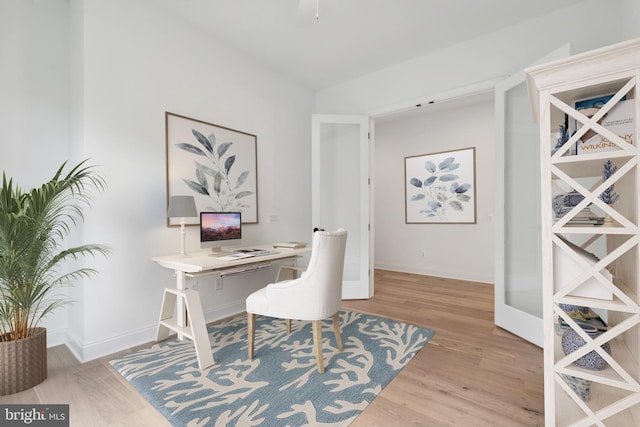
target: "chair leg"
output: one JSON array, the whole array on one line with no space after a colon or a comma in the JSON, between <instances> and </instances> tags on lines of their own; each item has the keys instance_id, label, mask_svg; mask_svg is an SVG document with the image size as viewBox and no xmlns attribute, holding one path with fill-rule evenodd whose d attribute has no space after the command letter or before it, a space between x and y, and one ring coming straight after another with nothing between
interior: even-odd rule
<instances>
[{"instance_id":1,"label":"chair leg","mask_svg":"<svg viewBox=\"0 0 640 427\"><path fill-rule=\"evenodd\" d=\"M291 319L286 319L287 334L291 334Z\"/></svg>"},{"instance_id":2,"label":"chair leg","mask_svg":"<svg viewBox=\"0 0 640 427\"><path fill-rule=\"evenodd\" d=\"M341 337L341 333L340 322L339 312L333 315L333 323L335 336L337 345L339 350L343 352L343 345Z\"/></svg>"},{"instance_id":3,"label":"chair leg","mask_svg":"<svg viewBox=\"0 0 640 427\"><path fill-rule=\"evenodd\" d=\"M250 361L253 357L254 349L255 331L255 327L256 315L253 313L247 313L248 339L248 358Z\"/></svg>"},{"instance_id":4,"label":"chair leg","mask_svg":"<svg viewBox=\"0 0 640 427\"><path fill-rule=\"evenodd\" d=\"M322 353L322 320L312 320L313 338L315 351L316 355L317 363L317 368L319 373L324 373L324 363Z\"/></svg>"}]
</instances>

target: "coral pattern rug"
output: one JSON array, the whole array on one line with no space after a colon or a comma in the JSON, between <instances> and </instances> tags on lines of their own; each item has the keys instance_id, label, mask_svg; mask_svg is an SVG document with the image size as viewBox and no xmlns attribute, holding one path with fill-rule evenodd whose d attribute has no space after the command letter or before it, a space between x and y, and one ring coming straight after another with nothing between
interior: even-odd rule
<instances>
[{"instance_id":1,"label":"coral pattern rug","mask_svg":"<svg viewBox=\"0 0 640 427\"><path fill-rule=\"evenodd\" d=\"M239 316L209 327L209 335L215 362L214 367L200 371L191 341L167 340L110 361L111 365L175 426L347 426L400 371L435 333L430 330L352 311L340 311L344 352L337 349L331 320L323 321L323 353L326 372L322 374L317 373L310 322L292 321L292 334L287 334L284 320L257 316L254 360L247 360L247 337L246 316Z\"/></svg>"}]
</instances>

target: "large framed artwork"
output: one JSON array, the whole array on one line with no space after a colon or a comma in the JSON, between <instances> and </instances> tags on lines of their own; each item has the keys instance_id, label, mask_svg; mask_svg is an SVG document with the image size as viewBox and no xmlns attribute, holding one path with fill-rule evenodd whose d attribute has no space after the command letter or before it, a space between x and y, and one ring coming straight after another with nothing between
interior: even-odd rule
<instances>
[{"instance_id":1,"label":"large framed artwork","mask_svg":"<svg viewBox=\"0 0 640 427\"><path fill-rule=\"evenodd\" d=\"M167 201L174 195L193 195L198 212L206 211L225 212L241 212L242 223L258 223L257 161L257 139L255 135L175 114L165 112L166 142ZM195 225L199 223L199 218L185 218L186 225ZM168 219L168 226L179 225L179 218Z\"/></svg>"},{"instance_id":2,"label":"large framed artwork","mask_svg":"<svg viewBox=\"0 0 640 427\"><path fill-rule=\"evenodd\" d=\"M475 147L451 151L405 157L405 220L406 224L423 223L476 223L475 170Z\"/></svg>"}]
</instances>

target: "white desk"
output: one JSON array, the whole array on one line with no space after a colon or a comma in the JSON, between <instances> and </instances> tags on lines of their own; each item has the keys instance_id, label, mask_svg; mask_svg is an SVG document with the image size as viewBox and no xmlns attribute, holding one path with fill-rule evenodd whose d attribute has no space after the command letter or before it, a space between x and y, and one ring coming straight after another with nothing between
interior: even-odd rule
<instances>
[{"instance_id":1,"label":"white desk","mask_svg":"<svg viewBox=\"0 0 640 427\"><path fill-rule=\"evenodd\" d=\"M214 363L210 350L203 309L196 290L186 290L186 277L197 277L202 275L215 274L225 275L253 271L270 266L270 262L291 260L295 266L296 259L312 251L310 246L304 248L292 250L276 250L270 246L252 246L252 248L269 249L272 253L264 255L233 260L220 260L209 251L193 253L186 256L175 255L152 257L153 261L164 267L175 271L176 279L176 292L170 292L175 295L171 302L175 301L176 319L166 317L169 311L173 312L173 307L165 309L167 291L165 291L156 340L166 339L170 330L177 332L180 340L185 336L194 340L199 364L201 369L205 369ZM185 304L190 312L191 323L187 325L185 313Z\"/></svg>"}]
</instances>

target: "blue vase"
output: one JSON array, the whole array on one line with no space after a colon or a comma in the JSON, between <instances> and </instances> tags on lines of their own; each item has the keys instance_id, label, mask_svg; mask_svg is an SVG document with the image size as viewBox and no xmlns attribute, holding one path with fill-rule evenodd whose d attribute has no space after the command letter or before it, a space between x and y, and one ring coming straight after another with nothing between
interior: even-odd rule
<instances>
[{"instance_id":1,"label":"blue vase","mask_svg":"<svg viewBox=\"0 0 640 427\"><path fill-rule=\"evenodd\" d=\"M595 350L588 353L575 361L574 364L585 369L596 370L602 370L607 367L607 363ZM585 341L578 334L575 330L569 329L562 335L562 346L565 356L575 351L584 345L585 345ZM590 325L578 323L590 336L592 339L599 335L597 329ZM611 354L610 344L607 342L600 347L609 354Z\"/></svg>"},{"instance_id":2,"label":"blue vase","mask_svg":"<svg viewBox=\"0 0 640 427\"><path fill-rule=\"evenodd\" d=\"M582 306L566 304L559 304L560 307L564 312L569 313L577 312L583 314L588 314L590 313L590 309L591 308Z\"/></svg>"},{"instance_id":3,"label":"blue vase","mask_svg":"<svg viewBox=\"0 0 640 427\"><path fill-rule=\"evenodd\" d=\"M561 375L565 381L571 388L583 401L587 402L590 398L590 388L591 382L587 380L580 378L572 376L566 375Z\"/></svg>"},{"instance_id":4,"label":"blue vase","mask_svg":"<svg viewBox=\"0 0 640 427\"><path fill-rule=\"evenodd\" d=\"M584 196L575 190L568 193L556 195L552 200L552 207L557 218L561 217L566 211L582 202Z\"/></svg>"}]
</instances>

